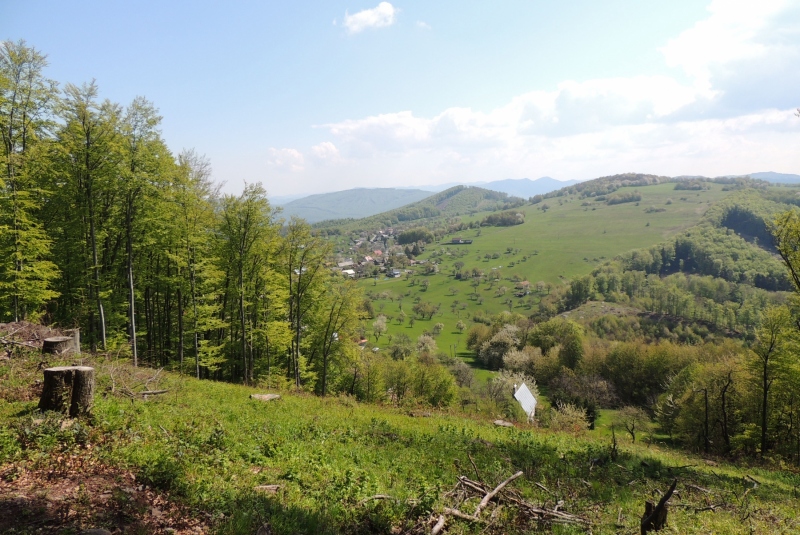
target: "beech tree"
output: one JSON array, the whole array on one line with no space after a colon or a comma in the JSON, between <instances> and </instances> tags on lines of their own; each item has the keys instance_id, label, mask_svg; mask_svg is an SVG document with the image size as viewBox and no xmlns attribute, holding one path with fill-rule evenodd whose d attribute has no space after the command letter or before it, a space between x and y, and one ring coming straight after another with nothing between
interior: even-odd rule
<instances>
[{"instance_id":1,"label":"beech tree","mask_svg":"<svg viewBox=\"0 0 800 535\"><path fill-rule=\"evenodd\" d=\"M118 192L112 186L119 162L119 143L118 126L120 107L109 101L98 102L98 89L94 81L80 87L70 84L66 86L60 112L64 124L58 133L59 153L59 172L56 177L58 194L51 200L53 232L60 234L56 253L66 276L61 281L65 289L60 292L65 310L83 309L80 315L86 318L89 340L94 348L98 343L105 350L107 339L107 321L104 301L108 294L105 280L115 254L115 243L108 232ZM93 305L84 302L84 294Z\"/></svg>"},{"instance_id":2,"label":"beech tree","mask_svg":"<svg viewBox=\"0 0 800 535\"><path fill-rule=\"evenodd\" d=\"M46 57L23 41L4 41L0 46L0 138L2 142L0 184L0 301L7 301L13 321L25 320L29 313L38 311L44 304L58 295L53 288L53 282L58 276L58 269L51 259L51 241L40 223L41 199L45 194L39 179L47 170L46 154L53 124L52 112L56 99L56 83L44 77L43 70L47 65Z\"/></svg>"},{"instance_id":3,"label":"beech tree","mask_svg":"<svg viewBox=\"0 0 800 535\"><path fill-rule=\"evenodd\" d=\"M760 406L760 454L762 459L768 448L768 427L771 408L771 392L773 384L776 380L780 380L787 370L790 353L790 340L789 331L791 327L791 314L786 306L768 308L762 313L760 326L756 331L756 342L751 349L754 357L751 362L755 373L759 380Z\"/></svg>"},{"instance_id":4,"label":"beech tree","mask_svg":"<svg viewBox=\"0 0 800 535\"><path fill-rule=\"evenodd\" d=\"M306 361L302 353L304 335L308 328L307 317L315 305L315 299L322 293L322 271L323 263L330 253L330 244L318 237L312 235L309 225L303 220L293 217L288 224L281 248L281 260L282 270L288 280L289 300L289 319L293 335L289 363L289 370L296 388L302 387L301 372L305 370Z\"/></svg>"},{"instance_id":5,"label":"beech tree","mask_svg":"<svg viewBox=\"0 0 800 535\"><path fill-rule=\"evenodd\" d=\"M273 223L273 214L266 197L266 192L260 184L247 185L240 196L225 195L222 199L221 215L218 232L220 268L225 274L225 291L223 313L227 318L227 327L231 343L229 350L232 360L231 376L240 375L246 385L253 380L253 338L248 347L248 336L254 334L248 331L248 325L252 326L253 318L247 314L247 310L256 300L262 283L269 278L270 260L275 248L276 229ZM241 363L240 374L236 372L237 361ZM233 357L238 350L238 358ZM239 346L234 347L234 340Z\"/></svg>"}]
</instances>

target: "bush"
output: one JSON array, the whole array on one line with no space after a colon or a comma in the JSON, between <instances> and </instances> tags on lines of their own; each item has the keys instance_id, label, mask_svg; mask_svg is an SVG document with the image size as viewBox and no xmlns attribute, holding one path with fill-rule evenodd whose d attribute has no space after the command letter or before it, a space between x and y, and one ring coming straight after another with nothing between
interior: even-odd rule
<instances>
[{"instance_id":1,"label":"bush","mask_svg":"<svg viewBox=\"0 0 800 535\"><path fill-rule=\"evenodd\" d=\"M513 211L509 211L490 215L484 218L481 222L481 226L512 226L524 223L524 218L523 214Z\"/></svg>"},{"instance_id":2,"label":"bush","mask_svg":"<svg viewBox=\"0 0 800 535\"><path fill-rule=\"evenodd\" d=\"M584 433L589 427L589 422L587 419L585 409L571 404L560 404L550 410L547 425L551 430L576 434Z\"/></svg>"}]
</instances>

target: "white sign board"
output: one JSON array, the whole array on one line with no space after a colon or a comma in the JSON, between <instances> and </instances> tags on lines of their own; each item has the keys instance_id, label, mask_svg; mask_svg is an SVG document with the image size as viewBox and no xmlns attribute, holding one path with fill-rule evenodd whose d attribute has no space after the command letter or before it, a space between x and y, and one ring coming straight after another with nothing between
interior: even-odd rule
<instances>
[{"instance_id":1,"label":"white sign board","mask_svg":"<svg viewBox=\"0 0 800 535\"><path fill-rule=\"evenodd\" d=\"M534 418L537 401L525 384L524 383L514 392L514 397L520 404L523 409L530 419Z\"/></svg>"}]
</instances>

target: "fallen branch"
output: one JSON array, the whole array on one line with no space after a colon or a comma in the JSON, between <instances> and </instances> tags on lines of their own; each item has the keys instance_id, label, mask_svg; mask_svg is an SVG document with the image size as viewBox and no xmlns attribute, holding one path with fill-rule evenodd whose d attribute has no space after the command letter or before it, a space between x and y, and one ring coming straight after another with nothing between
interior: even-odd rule
<instances>
[{"instance_id":1,"label":"fallen branch","mask_svg":"<svg viewBox=\"0 0 800 535\"><path fill-rule=\"evenodd\" d=\"M745 479L748 479L757 485L760 486L762 483L757 480L751 476L749 475L745 475Z\"/></svg>"},{"instance_id":2,"label":"fallen branch","mask_svg":"<svg viewBox=\"0 0 800 535\"><path fill-rule=\"evenodd\" d=\"M377 500L398 500L390 495L381 494L377 494L363 499L358 503L358 506L362 506L370 501Z\"/></svg>"},{"instance_id":3,"label":"fallen branch","mask_svg":"<svg viewBox=\"0 0 800 535\"><path fill-rule=\"evenodd\" d=\"M148 390L146 391L137 392L134 394L139 395L145 396L152 395L157 395L166 393L170 390Z\"/></svg>"},{"instance_id":4,"label":"fallen branch","mask_svg":"<svg viewBox=\"0 0 800 535\"><path fill-rule=\"evenodd\" d=\"M446 518L444 515L440 515L438 520L436 524L434 526L431 531L431 535L438 535L444 527L446 522Z\"/></svg>"},{"instance_id":5,"label":"fallen branch","mask_svg":"<svg viewBox=\"0 0 800 535\"><path fill-rule=\"evenodd\" d=\"M575 515L558 510L562 506L563 502L557 508L549 509L535 506L521 498L518 493L505 487L522 473L518 472L492 490L483 483L474 481L464 476L459 476L459 483L464 491L482 495L486 501L482 509L496 496L498 502L513 504L522 513L534 518L539 522L565 524L590 525L587 520ZM454 508L445 509L446 514L474 522L478 519L478 515L468 515ZM545 487L550 493L555 494Z\"/></svg>"},{"instance_id":6,"label":"fallen branch","mask_svg":"<svg viewBox=\"0 0 800 535\"><path fill-rule=\"evenodd\" d=\"M710 511L715 512L716 510L720 505L718 504L713 504L715 505L705 506L707 507L697 508L695 509L695 513L705 512L706 511Z\"/></svg>"},{"instance_id":7,"label":"fallen branch","mask_svg":"<svg viewBox=\"0 0 800 535\"><path fill-rule=\"evenodd\" d=\"M461 510L446 507L443 511L445 514L456 517L473 522L480 523L486 523L486 521L478 517L469 515L460 511Z\"/></svg>"},{"instance_id":8,"label":"fallen branch","mask_svg":"<svg viewBox=\"0 0 800 535\"><path fill-rule=\"evenodd\" d=\"M702 487L700 487L696 485L690 484L686 484L686 488L698 491L706 494L710 494L712 492L711 491Z\"/></svg>"},{"instance_id":9,"label":"fallen branch","mask_svg":"<svg viewBox=\"0 0 800 535\"><path fill-rule=\"evenodd\" d=\"M512 481L517 478L523 475L523 471L519 471L507 479L499 484L496 488L484 496L484 497L477 507L474 516L478 517L482 509L488 505L489 501L504 487Z\"/></svg>"},{"instance_id":10,"label":"fallen branch","mask_svg":"<svg viewBox=\"0 0 800 535\"><path fill-rule=\"evenodd\" d=\"M37 349L39 346L25 342L21 342L4 338L0 338L0 344L7 345L16 345L29 348Z\"/></svg>"},{"instance_id":11,"label":"fallen branch","mask_svg":"<svg viewBox=\"0 0 800 535\"><path fill-rule=\"evenodd\" d=\"M469 459L475 472L476 478L480 479L480 477L479 472L475 463L473 459L469 453L467 453Z\"/></svg>"}]
</instances>

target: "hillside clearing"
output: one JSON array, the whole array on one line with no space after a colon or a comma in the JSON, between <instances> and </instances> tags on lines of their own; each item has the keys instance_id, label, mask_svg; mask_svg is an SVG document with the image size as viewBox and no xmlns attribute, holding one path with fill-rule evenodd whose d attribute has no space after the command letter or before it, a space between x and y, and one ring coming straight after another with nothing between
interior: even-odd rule
<instances>
[{"instance_id":1,"label":"hillside clearing","mask_svg":"<svg viewBox=\"0 0 800 535\"><path fill-rule=\"evenodd\" d=\"M797 474L709 461L653 445L629 443L618 435L619 451L614 460L607 429L576 436L525 426L502 428L491 425L492 415L470 418L455 411L430 413L358 403L347 397L323 398L282 392L281 400L265 403L249 399L249 394L264 391L230 384L195 380L162 371L155 383L170 393L143 401L122 394L154 376L157 370L129 368L126 363L106 358L94 362L100 379L93 421L63 424L57 415L42 417L35 410L36 401L18 395L21 386L36 387L38 359L16 357L1 364L0 445L4 499L24 494L33 506L48 496L61 496L62 517L51 515L47 529L121 528L118 517L83 515L81 507L128 500L125 486L145 493L145 502L163 515L145 510L140 517L128 511L128 526L144 525L147 533L203 532L252 534L265 522L274 533L428 533L442 510L453 503L450 493L460 476L481 480L491 487L520 470L524 475L508 487L530 503L560 510L589 519L594 533L636 530L645 500L665 490L674 477L679 478L679 494L670 513L670 525L684 533L789 533L797 531L795 487L800 483ZM487 529L493 533L525 532L534 527L508 507L498 508L487 527L454 518L447 522L447 533L469 533ZM116 467L106 479L87 479L110 485L83 484L74 492L59 491L76 471L96 466L100 475L110 466ZM27 533L46 525L22 520L16 533ZM554 533L584 532L580 526L551 525ZM275 494L256 491L260 485L279 485ZM34 493L29 477L37 477L39 488ZM204 522L189 525L187 516ZM131 497L133 513L140 506ZM382 494L392 499L369 499Z\"/></svg>"}]
</instances>

